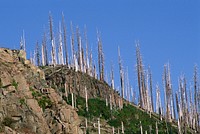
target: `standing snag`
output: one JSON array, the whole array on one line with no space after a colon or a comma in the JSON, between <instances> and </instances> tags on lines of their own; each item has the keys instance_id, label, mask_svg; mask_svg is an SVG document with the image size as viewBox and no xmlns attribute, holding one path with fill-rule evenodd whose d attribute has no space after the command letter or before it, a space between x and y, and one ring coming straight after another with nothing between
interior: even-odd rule
<instances>
[{"instance_id":1,"label":"standing snag","mask_svg":"<svg viewBox=\"0 0 200 134\"><path fill-rule=\"evenodd\" d=\"M59 23L59 46L58 53L58 57L59 63L58 61L59 64L64 65L64 61L63 52L63 45L62 36L61 27L61 23Z\"/></svg>"},{"instance_id":2,"label":"standing snag","mask_svg":"<svg viewBox=\"0 0 200 134\"><path fill-rule=\"evenodd\" d=\"M20 43L20 50L24 50L26 53L26 48L25 35L24 30L23 29L23 35L21 36Z\"/></svg>"},{"instance_id":3,"label":"standing snag","mask_svg":"<svg viewBox=\"0 0 200 134\"><path fill-rule=\"evenodd\" d=\"M124 73L121 59L120 53L120 49L118 46L118 56L119 64L120 78L121 92L121 97L124 98ZM122 105L123 105L123 104L122 103Z\"/></svg>"},{"instance_id":4,"label":"standing snag","mask_svg":"<svg viewBox=\"0 0 200 134\"><path fill-rule=\"evenodd\" d=\"M64 43L65 59L65 63L68 68L68 51L67 46L68 48L67 43L67 29L65 24L64 15L63 13L62 16L62 27L63 31Z\"/></svg>"},{"instance_id":5,"label":"standing snag","mask_svg":"<svg viewBox=\"0 0 200 134\"><path fill-rule=\"evenodd\" d=\"M98 38L97 36L98 48L98 60L99 70L100 80L103 81L104 81L104 57L102 45L102 41L100 37L98 32L97 31Z\"/></svg>"},{"instance_id":6,"label":"standing snag","mask_svg":"<svg viewBox=\"0 0 200 134\"><path fill-rule=\"evenodd\" d=\"M50 12L49 14L49 23L50 33L51 47L52 48L51 51L51 55L52 65L56 66L55 65L57 64L56 51L56 47L55 40L53 34L53 22L52 17Z\"/></svg>"}]
</instances>

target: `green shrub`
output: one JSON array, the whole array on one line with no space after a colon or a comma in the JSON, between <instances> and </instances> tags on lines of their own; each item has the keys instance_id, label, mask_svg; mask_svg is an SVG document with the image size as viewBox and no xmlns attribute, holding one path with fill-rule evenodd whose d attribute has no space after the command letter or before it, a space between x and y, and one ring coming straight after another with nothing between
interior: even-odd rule
<instances>
[{"instance_id":1,"label":"green shrub","mask_svg":"<svg viewBox=\"0 0 200 134\"><path fill-rule=\"evenodd\" d=\"M42 95L40 92L36 91L32 91L32 96L35 98L43 96Z\"/></svg>"},{"instance_id":2,"label":"green shrub","mask_svg":"<svg viewBox=\"0 0 200 134\"><path fill-rule=\"evenodd\" d=\"M91 98L93 99L89 99L88 102L89 112L91 116L96 117L100 117L100 115L102 119L103 118L107 120L108 118L109 120L111 116L111 112L109 106L106 106L106 102L103 100L101 100L97 98Z\"/></svg>"},{"instance_id":3,"label":"green shrub","mask_svg":"<svg viewBox=\"0 0 200 134\"><path fill-rule=\"evenodd\" d=\"M13 78L12 85L13 87L14 85L15 89L17 89L18 85L18 81L17 83Z\"/></svg>"},{"instance_id":4,"label":"green shrub","mask_svg":"<svg viewBox=\"0 0 200 134\"><path fill-rule=\"evenodd\" d=\"M11 118L9 117L5 117L3 121L2 122L3 125L5 126L12 127L12 124L16 122Z\"/></svg>"},{"instance_id":5,"label":"green shrub","mask_svg":"<svg viewBox=\"0 0 200 134\"><path fill-rule=\"evenodd\" d=\"M23 98L19 100L20 104L23 105L25 104L25 99Z\"/></svg>"},{"instance_id":6,"label":"green shrub","mask_svg":"<svg viewBox=\"0 0 200 134\"><path fill-rule=\"evenodd\" d=\"M52 103L50 99L45 96L42 96L38 101L39 106L43 109L43 112L47 107L51 107L52 105Z\"/></svg>"}]
</instances>

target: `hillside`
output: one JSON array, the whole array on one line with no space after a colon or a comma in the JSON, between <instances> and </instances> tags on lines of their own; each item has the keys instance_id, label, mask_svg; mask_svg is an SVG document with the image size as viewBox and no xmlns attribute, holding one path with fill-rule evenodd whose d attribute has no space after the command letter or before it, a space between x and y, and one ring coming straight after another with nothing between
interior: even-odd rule
<instances>
[{"instance_id":1,"label":"hillside","mask_svg":"<svg viewBox=\"0 0 200 134\"><path fill-rule=\"evenodd\" d=\"M74 106L78 113L81 120L82 120L81 127L85 130L86 122L87 120L87 129L86 129L88 133L98 133L98 118L100 119L101 133L111 133L116 132L114 133L122 132L122 121L124 126L124 133L141 133L141 126L143 131L143 132L156 133L156 123L157 125L157 129L159 133L178 133L177 122L170 123L166 122L164 118L154 113L149 113L135 105L124 100L123 101L123 108L120 108L119 103L121 100L119 93L114 90L106 83L98 80L84 73L70 69L65 66L57 66L55 67L40 67L44 70L46 77L47 83L52 87L56 89L62 94L63 98L68 104L72 105L72 92L75 101ZM85 88L87 89L88 103L88 112L86 109L86 99ZM162 118L162 121L159 119Z\"/></svg>"},{"instance_id":2,"label":"hillside","mask_svg":"<svg viewBox=\"0 0 200 134\"><path fill-rule=\"evenodd\" d=\"M121 98L118 92L112 89L106 82L98 80L85 73L80 72L68 67L59 65L54 67L52 66L44 66L39 68L31 64L29 60L26 60L26 53L21 50L11 50L3 48L0 48L0 104L0 133L38 133L42 134L49 133L69 133L78 134L87 133L94 134L99 132L103 134L110 133L124 133L128 134L145 132L150 133L178 133L177 122L169 123L162 117L154 113L150 113L127 101Z\"/></svg>"},{"instance_id":3,"label":"hillside","mask_svg":"<svg viewBox=\"0 0 200 134\"><path fill-rule=\"evenodd\" d=\"M75 110L71 106L66 104L62 99L55 89L49 87L46 82L44 72L30 63L31 62L25 59L26 55L24 51L4 49L5 48L0 48L0 105L0 132L8 134L13 133L13 134L18 133L22 134L29 133L35 134L58 133L83 133L79 126L80 122L79 118Z\"/></svg>"}]
</instances>

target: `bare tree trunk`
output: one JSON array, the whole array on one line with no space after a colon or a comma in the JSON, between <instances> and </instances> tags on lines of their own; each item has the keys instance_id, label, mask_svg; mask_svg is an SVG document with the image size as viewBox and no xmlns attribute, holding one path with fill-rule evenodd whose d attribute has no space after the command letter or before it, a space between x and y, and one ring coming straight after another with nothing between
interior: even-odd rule
<instances>
[{"instance_id":1,"label":"bare tree trunk","mask_svg":"<svg viewBox=\"0 0 200 134\"><path fill-rule=\"evenodd\" d=\"M144 75L142 61L140 51L139 45L137 42L136 47L136 51L137 67L137 72L138 80L139 96L139 105L143 108L145 107L144 100L145 99L144 96L145 92L144 94L145 90L144 92L145 88L145 84Z\"/></svg>"},{"instance_id":2,"label":"bare tree trunk","mask_svg":"<svg viewBox=\"0 0 200 134\"><path fill-rule=\"evenodd\" d=\"M90 76L93 77L94 72L93 68L93 64L92 53L92 49L90 52L89 66L89 68Z\"/></svg>"},{"instance_id":3,"label":"bare tree trunk","mask_svg":"<svg viewBox=\"0 0 200 134\"><path fill-rule=\"evenodd\" d=\"M23 29L23 33L21 37L20 44L20 50L24 50L26 53L26 48L25 35L25 34Z\"/></svg>"},{"instance_id":4,"label":"bare tree trunk","mask_svg":"<svg viewBox=\"0 0 200 134\"><path fill-rule=\"evenodd\" d=\"M148 70L150 82L150 89L151 103L151 108L152 112L154 112L154 108L153 97L153 92L152 79L152 73L150 69L150 66Z\"/></svg>"},{"instance_id":5,"label":"bare tree trunk","mask_svg":"<svg viewBox=\"0 0 200 134\"><path fill-rule=\"evenodd\" d=\"M90 68L89 57L89 53L88 48L89 50L88 45L89 45L87 36L86 25L85 27L85 32L84 33L86 46L86 72L89 76L90 74Z\"/></svg>"},{"instance_id":6,"label":"bare tree trunk","mask_svg":"<svg viewBox=\"0 0 200 134\"><path fill-rule=\"evenodd\" d=\"M99 38L99 34L97 39L98 43L98 60L99 70L100 80L103 81L104 81L104 56L102 46L102 42L100 36Z\"/></svg>"},{"instance_id":7,"label":"bare tree trunk","mask_svg":"<svg viewBox=\"0 0 200 134\"><path fill-rule=\"evenodd\" d=\"M52 64L55 66L57 64L56 57L56 49L55 42L53 34L53 22L52 17L50 12L49 14L49 23L50 33L51 45L52 49L51 52Z\"/></svg>"},{"instance_id":8,"label":"bare tree trunk","mask_svg":"<svg viewBox=\"0 0 200 134\"><path fill-rule=\"evenodd\" d=\"M111 65L111 86L113 90L115 89L114 82L114 72L113 65Z\"/></svg>"},{"instance_id":9,"label":"bare tree trunk","mask_svg":"<svg viewBox=\"0 0 200 134\"><path fill-rule=\"evenodd\" d=\"M43 50L44 64L43 66L47 66L49 64L48 61L48 57L47 49L47 45L46 41L47 43L46 39L46 35L44 31L44 33L42 42Z\"/></svg>"},{"instance_id":10,"label":"bare tree trunk","mask_svg":"<svg viewBox=\"0 0 200 134\"><path fill-rule=\"evenodd\" d=\"M81 53L82 48L81 43L81 39L80 34L78 26L76 29L77 29L76 33L77 31L77 36L78 50L78 58L77 56L78 62L78 64L79 68L78 66L79 70L79 71L83 72L82 67L82 51Z\"/></svg>"},{"instance_id":11,"label":"bare tree trunk","mask_svg":"<svg viewBox=\"0 0 200 134\"><path fill-rule=\"evenodd\" d=\"M124 134L124 126L123 122L121 122L122 130L122 134Z\"/></svg>"},{"instance_id":12,"label":"bare tree trunk","mask_svg":"<svg viewBox=\"0 0 200 134\"><path fill-rule=\"evenodd\" d=\"M63 13L62 16L62 26L63 32L64 42L65 56L65 61L67 68L68 66L68 62L69 64L68 59L68 53L67 49L68 51L67 46L67 29L65 24L64 15Z\"/></svg>"},{"instance_id":13,"label":"bare tree trunk","mask_svg":"<svg viewBox=\"0 0 200 134\"><path fill-rule=\"evenodd\" d=\"M162 118L162 108L161 101L160 90L158 85L156 85L156 111L160 116L161 120Z\"/></svg>"},{"instance_id":14,"label":"bare tree trunk","mask_svg":"<svg viewBox=\"0 0 200 134\"><path fill-rule=\"evenodd\" d=\"M98 117L98 134L101 134L100 127L100 119Z\"/></svg>"},{"instance_id":15,"label":"bare tree trunk","mask_svg":"<svg viewBox=\"0 0 200 134\"><path fill-rule=\"evenodd\" d=\"M88 127L88 122L86 117L85 120L85 122L86 126L85 124L86 132Z\"/></svg>"},{"instance_id":16,"label":"bare tree trunk","mask_svg":"<svg viewBox=\"0 0 200 134\"><path fill-rule=\"evenodd\" d=\"M74 95L72 91L71 95L72 99L72 108L74 108Z\"/></svg>"},{"instance_id":17,"label":"bare tree trunk","mask_svg":"<svg viewBox=\"0 0 200 134\"><path fill-rule=\"evenodd\" d=\"M158 125L156 121L156 134L158 134Z\"/></svg>"},{"instance_id":18,"label":"bare tree trunk","mask_svg":"<svg viewBox=\"0 0 200 134\"><path fill-rule=\"evenodd\" d=\"M87 88L85 86L85 92L86 104L86 110L88 113L88 99Z\"/></svg>"},{"instance_id":19,"label":"bare tree trunk","mask_svg":"<svg viewBox=\"0 0 200 134\"><path fill-rule=\"evenodd\" d=\"M143 128L140 120L140 126L141 134L143 134Z\"/></svg>"},{"instance_id":20,"label":"bare tree trunk","mask_svg":"<svg viewBox=\"0 0 200 134\"><path fill-rule=\"evenodd\" d=\"M119 63L119 67L120 71L119 69L120 73L120 77L121 91L121 97L124 98L124 73L122 65L121 57L120 54L120 50L118 46L118 55Z\"/></svg>"},{"instance_id":21,"label":"bare tree trunk","mask_svg":"<svg viewBox=\"0 0 200 134\"><path fill-rule=\"evenodd\" d=\"M166 117L167 121L171 122L172 120L171 112L171 108L172 92L171 79L170 74L171 76L170 71L169 64L164 66L163 80L165 95L165 99L166 113Z\"/></svg>"},{"instance_id":22,"label":"bare tree trunk","mask_svg":"<svg viewBox=\"0 0 200 134\"><path fill-rule=\"evenodd\" d=\"M71 50L72 56L72 60L71 63L72 61L72 65L75 69L75 54L74 41L74 34L73 25L71 21L71 34L72 32L71 39Z\"/></svg>"},{"instance_id":23,"label":"bare tree trunk","mask_svg":"<svg viewBox=\"0 0 200 134\"><path fill-rule=\"evenodd\" d=\"M59 46L58 53L59 59L58 57L59 61L59 64L64 65L64 61L63 52L63 47L62 36L61 27L61 23L59 23Z\"/></svg>"},{"instance_id":24,"label":"bare tree trunk","mask_svg":"<svg viewBox=\"0 0 200 134\"><path fill-rule=\"evenodd\" d=\"M198 91L199 90L198 87L198 78L197 67L195 64L194 71L194 103L195 109L194 107L195 111L195 127L197 128L195 128L198 132L199 124L198 109L199 105L198 107L199 102L197 101L199 100L198 97L199 99L198 94L199 94Z\"/></svg>"},{"instance_id":25,"label":"bare tree trunk","mask_svg":"<svg viewBox=\"0 0 200 134\"><path fill-rule=\"evenodd\" d=\"M112 127L112 134L115 134L115 129L116 128Z\"/></svg>"},{"instance_id":26,"label":"bare tree trunk","mask_svg":"<svg viewBox=\"0 0 200 134\"><path fill-rule=\"evenodd\" d=\"M65 82L65 95L68 99L68 95L67 86L67 82Z\"/></svg>"},{"instance_id":27,"label":"bare tree trunk","mask_svg":"<svg viewBox=\"0 0 200 134\"><path fill-rule=\"evenodd\" d=\"M36 44L36 56L37 66L40 66L40 54L39 45L37 41Z\"/></svg>"},{"instance_id":28,"label":"bare tree trunk","mask_svg":"<svg viewBox=\"0 0 200 134\"><path fill-rule=\"evenodd\" d=\"M43 43L42 45L41 49L42 48L41 52L41 56L42 66L45 66L45 49Z\"/></svg>"},{"instance_id":29,"label":"bare tree trunk","mask_svg":"<svg viewBox=\"0 0 200 134\"><path fill-rule=\"evenodd\" d=\"M113 108L112 103L112 95L110 93L109 97L110 105L110 109L112 112L112 106Z\"/></svg>"}]
</instances>

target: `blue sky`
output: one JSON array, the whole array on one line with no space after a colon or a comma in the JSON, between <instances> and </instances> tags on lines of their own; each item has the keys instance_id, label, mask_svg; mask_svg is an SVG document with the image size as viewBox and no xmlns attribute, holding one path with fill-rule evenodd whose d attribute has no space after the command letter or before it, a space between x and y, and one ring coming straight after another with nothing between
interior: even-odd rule
<instances>
[{"instance_id":1,"label":"blue sky","mask_svg":"<svg viewBox=\"0 0 200 134\"><path fill-rule=\"evenodd\" d=\"M83 33L84 25L86 25L90 44L95 51L97 47L96 34L97 29L101 31L107 68L110 68L110 61L113 61L116 74L114 76L118 76L117 47L120 46L124 67L128 66L129 70L129 74L133 87L137 89L135 73L135 41L139 39L144 63L146 66L150 65L153 73L154 86L158 82L161 84L163 65L168 62L170 63L174 88L177 88L177 79L180 74L185 74L189 83L192 80L193 68L195 64L200 65L200 7L200 2L196 0L131 0L122 1L118 0L89 0L85 1L77 0L31 0L20 0L16 1L6 0L0 0L0 47L19 48L19 43L22 32L24 29L26 40L28 53L35 48L36 41L41 42L43 33L45 29L48 29L48 15L50 10L54 20L54 30L57 31L58 24L61 19L61 13L64 13L69 32L70 21L73 21L74 26L78 25ZM119 81L118 77L115 80Z\"/></svg>"}]
</instances>

